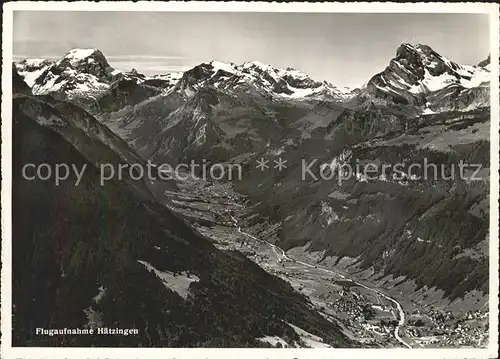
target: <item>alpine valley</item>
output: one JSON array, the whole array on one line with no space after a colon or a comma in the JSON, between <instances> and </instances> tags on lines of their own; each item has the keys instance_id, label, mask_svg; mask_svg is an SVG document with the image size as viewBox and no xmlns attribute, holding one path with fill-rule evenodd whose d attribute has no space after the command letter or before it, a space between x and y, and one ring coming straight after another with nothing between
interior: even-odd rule
<instances>
[{"instance_id":1,"label":"alpine valley","mask_svg":"<svg viewBox=\"0 0 500 359\"><path fill-rule=\"evenodd\" d=\"M294 68L281 69L255 61L237 64L214 61L200 64L184 72L151 76L114 69L99 49L73 49L58 60L28 59L13 63L13 214L13 346L268 347L485 347L488 343L488 272L490 133L490 58L476 65L457 64L426 45L401 44L385 69L356 89L339 88L329 82L316 80ZM137 180L132 173L100 183L99 167L105 162L114 166L152 163L156 171L164 163L174 166L202 163L228 169L241 168L241 178L206 178L200 171L164 180L158 177ZM71 179L56 185L54 181L26 180L21 175L25 163L70 164L88 167L77 187ZM135 328L137 336L80 335L39 336L33 328ZM376 177L366 178L367 165L386 165ZM344 179L337 168L351 168L354 172ZM460 164L475 164L465 168L466 177L458 176Z\"/></svg>"}]
</instances>

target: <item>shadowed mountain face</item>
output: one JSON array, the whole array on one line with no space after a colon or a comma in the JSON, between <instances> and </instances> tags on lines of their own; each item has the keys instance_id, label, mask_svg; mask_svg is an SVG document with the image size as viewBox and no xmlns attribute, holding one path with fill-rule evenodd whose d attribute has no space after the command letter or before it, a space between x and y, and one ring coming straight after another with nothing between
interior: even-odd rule
<instances>
[{"instance_id":1,"label":"shadowed mountain face","mask_svg":"<svg viewBox=\"0 0 500 359\"><path fill-rule=\"evenodd\" d=\"M320 259L349 260L354 271L370 271L369 280L392 277L417 289L436 290L452 301L474 291L488 293L489 147L489 60L475 66L458 65L425 45L402 44L385 70L371 78L364 87L347 92L325 82L316 81L294 69L283 70L259 63L229 64L214 62L201 64L186 72L152 77L113 70L99 51L72 51L57 62L26 61L16 64L14 87L23 93L14 98L14 213L31 213L27 221L14 218L14 246L19 280L14 284L17 328L27 328L52 323L69 326L98 322L111 327L118 321L140 329L141 335L133 340L116 338L95 344L161 346L257 346L256 337L278 335L291 344L299 340L285 321L318 335L331 345L355 345L344 338L339 328L308 308L307 300L284 282L266 273L239 253L219 251L181 219L156 202L156 198L145 185L125 178L100 188L96 166L103 161L171 163L237 163L243 166L243 179L227 184L244 196L250 214L247 225L257 228L256 236L287 249L305 246L307 251L320 253ZM18 176L24 162L68 161L91 166L78 188L67 184L56 188L49 182L24 180ZM80 345L84 342L37 342L21 329L16 339L20 343ZM256 159L268 158L272 167L265 171L255 168ZM340 166L350 166L351 176L339 181ZM366 179L366 166L377 165L377 176ZM285 169L272 168L274 158L287 160ZM28 95L22 76L35 96ZM167 189L175 189L175 184L166 183ZM304 160L310 171L304 175ZM469 167L459 173L463 162ZM51 310L40 316L43 307ZM71 309L63 303L75 302Z\"/></svg>"},{"instance_id":2,"label":"shadowed mountain face","mask_svg":"<svg viewBox=\"0 0 500 359\"><path fill-rule=\"evenodd\" d=\"M309 252L319 252L322 259L350 260L357 271L373 271L373 279L391 276L412 284L414 290L434 288L441 291L445 297L454 300L473 290L488 292L489 150L489 82L477 81L478 87L465 88L464 83L470 86L464 69L481 73L486 70L461 66L448 61L427 47L403 45L398 51L398 56L385 71L372 78L358 96L343 105L349 109L329 104L318 104L289 128L300 132L289 131L282 139L253 157L276 158L276 153L287 161L287 168L281 171L271 169L264 174L251 166L241 182L235 184L238 190L252 198L257 205L256 212L268 217L279 229L268 235L285 249L306 246ZM438 78L452 76L453 80L431 90L427 85L430 75ZM340 179L339 169L348 165L352 172L348 179ZM466 168L463 175L458 174L460 162L472 165ZM367 168L374 165L376 171L367 179ZM429 106L422 114L421 100ZM410 92L409 82L420 91ZM396 166L400 166L400 176L395 173ZM398 98L409 99L404 104Z\"/></svg>"},{"instance_id":3,"label":"shadowed mountain face","mask_svg":"<svg viewBox=\"0 0 500 359\"><path fill-rule=\"evenodd\" d=\"M323 253L322 257L352 258L360 270L373 268L378 276L393 275L407 281L415 281L416 289L426 286L439 288L452 299L463 296L466 292L477 289L487 292L488 288L489 152L489 111L421 116L411 124L391 127L391 131L368 140L358 134L364 133L370 136L371 130L358 114L340 117L341 123L330 133L317 130L311 139L300 143L283 143L281 156L287 161L288 167L284 170L263 174L256 168L235 186L259 204L256 211L270 217L272 223L278 223L280 229L272 237L285 249L308 245L308 250ZM348 179L339 179L338 166L349 166L353 172ZM476 165L465 169L463 178L459 173L460 161ZM309 168L310 172L300 165L303 158ZM479 166L478 176L471 180L472 174ZM271 156L272 149L262 155ZM389 167L383 171L382 163ZM371 163L372 169L364 171ZM409 168L412 163L419 167ZM401 172L397 174L398 165Z\"/></svg>"},{"instance_id":4,"label":"shadowed mountain face","mask_svg":"<svg viewBox=\"0 0 500 359\"><path fill-rule=\"evenodd\" d=\"M338 327L310 309L309 301L280 279L269 274L237 252L224 252L217 249L182 220L154 200L140 184L132 185L128 178L109 180L101 187L98 163L131 160L134 155L128 146L84 111L72 105L49 98L15 95L13 103L13 339L14 346L90 346L221 347L266 346L255 338L276 335L300 346L301 339L286 322L291 323L319 336L332 346L352 346ZM75 185L74 175L56 186L53 175L47 180L27 180L22 176L23 166L29 164L54 166L63 163L86 169L79 184ZM90 328L136 328L139 334L127 336L34 336L34 328Z\"/></svg>"},{"instance_id":5,"label":"shadowed mountain face","mask_svg":"<svg viewBox=\"0 0 500 359\"><path fill-rule=\"evenodd\" d=\"M144 166L145 162L131 149L125 141L120 138L85 111L79 107L63 101L56 100L49 96L25 96L14 94L15 103L20 112L32 119L41 125L61 134L68 142L73 144L87 160L98 167L102 164L106 164L116 169L122 164L139 164ZM123 180L139 191L147 198L152 197L143 180L131 180L129 172L124 172ZM169 187L176 188L172 182Z\"/></svg>"},{"instance_id":6,"label":"shadowed mountain face","mask_svg":"<svg viewBox=\"0 0 500 359\"><path fill-rule=\"evenodd\" d=\"M13 76L12 80L13 82L13 93L27 94L31 94L31 89L21 76L19 74L14 64L13 63L12 70Z\"/></svg>"}]
</instances>

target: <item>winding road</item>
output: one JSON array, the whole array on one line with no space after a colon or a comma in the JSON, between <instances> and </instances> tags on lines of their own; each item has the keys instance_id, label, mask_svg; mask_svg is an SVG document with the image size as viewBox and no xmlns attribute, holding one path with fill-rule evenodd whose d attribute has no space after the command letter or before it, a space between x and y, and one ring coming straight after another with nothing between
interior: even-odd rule
<instances>
[{"instance_id":1,"label":"winding road","mask_svg":"<svg viewBox=\"0 0 500 359\"><path fill-rule=\"evenodd\" d=\"M378 295L379 295L393 303L396 307L399 313L399 319L398 324L394 330L393 334L395 339L404 346L411 349L413 347L409 344L400 336L399 331L401 327L405 324L405 315L401 305L397 300L383 293L379 290L374 288L369 287L365 285L334 271L316 266L297 260L288 257L284 250L277 246L271 243L264 240L258 238L246 232L242 231L241 226L239 226L237 219L231 215L230 216L236 227L239 232L257 241L263 242L267 244L272 247L276 254L280 252L283 257L288 260L302 265L320 270L341 277L341 278L352 282L359 286L371 291Z\"/></svg>"}]
</instances>

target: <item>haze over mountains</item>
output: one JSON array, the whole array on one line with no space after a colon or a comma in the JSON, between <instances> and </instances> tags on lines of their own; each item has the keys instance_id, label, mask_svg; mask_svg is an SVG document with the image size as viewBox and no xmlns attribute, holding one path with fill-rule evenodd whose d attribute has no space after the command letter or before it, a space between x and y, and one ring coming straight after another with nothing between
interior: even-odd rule
<instances>
[{"instance_id":1,"label":"haze over mountains","mask_svg":"<svg viewBox=\"0 0 500 359\"><path fill-rule=\"evenodd\" d=\"M126 323L141 329L141 335L132 339L98 339L97 345L192 346L257 346L276 336L289 346L307 346L308 340L331 346L360 346L332 314L319 313L308 297L283 280L261 269L237 250L229 250L221 245L228 229L246 227L253 237L307 257L318 255L318 265L338 266L367 282L411 300L404 304L476 310L483 307L488 294L489 113L490 59L473 66L457 64L425 45L401 44L386 68L357 89L339 88L329 82L317 80L293 68L280 69L257 62L238 64L216 62L202 63L185 72L151 76L114 70L99 49L74 49L58 60L28 59L14 63L14 210L31 214L27 220L14 217L14 255L16 259L14 291L16 342L43 345L81 345L93 340L69 338L44 340L30 338L27 328L56 323L67 326ZM100 188L96 179L98 163L145 163L148 159L155 163L238 163L244 167L243 179L234 182L150 183L123 178ZM93 168L79 188L20 179L22 164L47 162L84 162ZM389 167L375 180L366 180L360 171L345 181L301 178L301 161L313 161L313 174L345 163L362 170L368 163L403 164L402 179ZM459 178L441 179L441 170L433 169L424 180L422 168L410 174L410 165L426 160L440 166L447 176L461 161L481 165L480 181ZM262 171L254 167L256 158L286 159L286 169ZM181 187L184 191L181 197L167 197Z\"/></svg>"}]
</instances>

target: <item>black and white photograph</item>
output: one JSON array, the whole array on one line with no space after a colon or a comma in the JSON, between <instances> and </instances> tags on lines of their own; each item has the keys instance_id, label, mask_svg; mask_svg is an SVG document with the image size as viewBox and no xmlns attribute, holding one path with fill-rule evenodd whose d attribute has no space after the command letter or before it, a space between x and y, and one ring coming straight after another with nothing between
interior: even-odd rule
<instances>
[{"instance_id":1,"label":"black and white photograph","mask_svg":"<svg viewBox=\"0 0 500 359\"><path fill-rule=\"evenodd\" d=\"M193 358L224 358L225 352L241 358L295 358L362 357L358 349L395 349L373 355L489 358L498 352L498 242L499 15L497 4L378 4L152 3L55 3L13 2L4 7L2 106L2 357L58 358L120 353L120 357L187 357L172 348L188 348ZM148 354L145 347L166 350ZM108 350L88 353L86 348Z\"/></svg>"}]
</instances>

